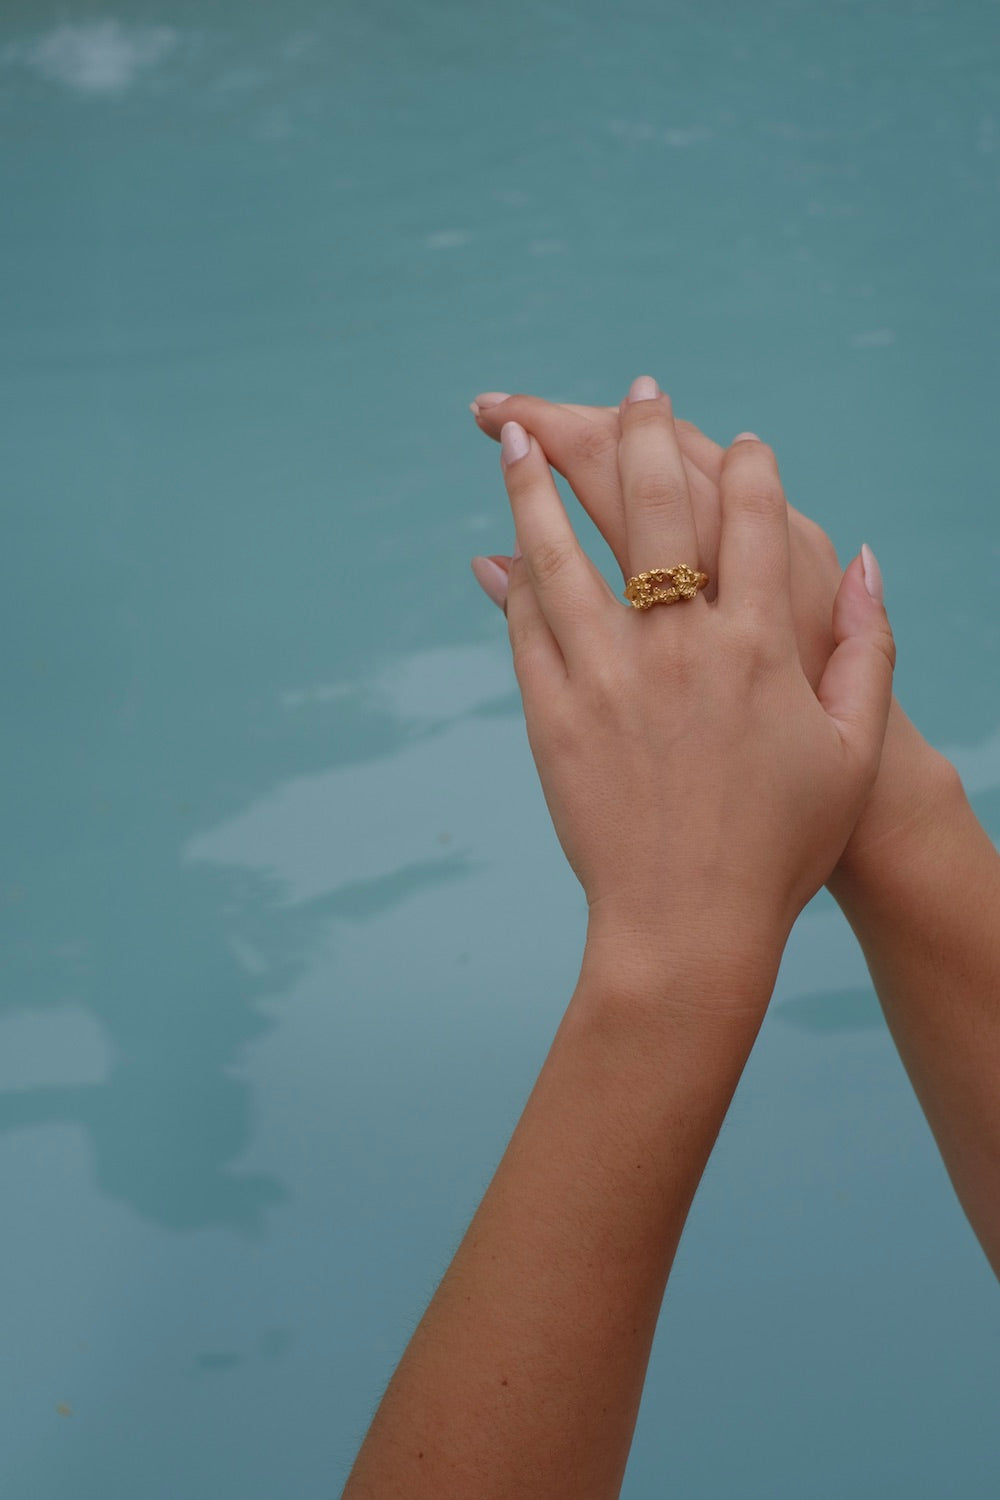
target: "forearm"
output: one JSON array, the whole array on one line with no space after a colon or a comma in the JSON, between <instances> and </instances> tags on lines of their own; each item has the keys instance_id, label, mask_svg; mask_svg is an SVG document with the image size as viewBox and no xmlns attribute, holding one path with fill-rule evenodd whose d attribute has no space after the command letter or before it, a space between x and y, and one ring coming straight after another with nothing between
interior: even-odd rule
<instances>
[{"instance_id":1,"label":"forearm","mask_svg":"<svg viewBox=\"0 0 1000 1500\"><path fill-rule=\"evenodd\" d=\"M872 839L861 858L845 862L830 884L863 949L892 1035L936 1138L956 1191L994 1269L1000 1274L1000 857L973 813L955 772L932 751L919 752L906 773L918 782L914 814L896 836Z\"/></svg>"},{"instance_id":2,"label":"forearm","mask_svg":"<svg viewBox=\"0 0 1000 1500\"><path fill-rule=\"evenodd\" d=\"M739 964L696 961L677 951L623 972L613 953L590 946L576 992L493 1182L386 1392L345 1492L345 1500L385 1500L397 1496L467 1500L608 1500L619 1493L666 1278L687 1213L767 1003L778 958Z\"/></svg>"}]
</instances>

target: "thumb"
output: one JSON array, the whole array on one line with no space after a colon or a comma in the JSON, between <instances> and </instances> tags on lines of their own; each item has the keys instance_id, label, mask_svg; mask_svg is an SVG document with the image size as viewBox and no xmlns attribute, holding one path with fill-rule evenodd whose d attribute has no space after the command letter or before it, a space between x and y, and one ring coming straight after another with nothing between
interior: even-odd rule
<instances>
[{"instance_id":1,"label":"thumb","mask_svg":"<svg viewBox=\"0 0 1000 1500\"><path fill-rule=\"evenodd\" d=\"M477 556L470 561L473 573L484 592L505 613L508 588L508 573L511 559L501 556Z\"/></svg>"},{"instance_id":2,"label":"thumb","mask_svg":"<svg viewBox=\"0 0 1000 1500\"><path fill-rule=\"evenodd\" d=\"M845 571L833 605L832 628L836 645L817 688L817 696L825 711L838 723L845 744L861 758L877 766L892 696L892 676L895 663L895 643L884 607L881 571L867 543Z\"/></svg>"}]
</instances>

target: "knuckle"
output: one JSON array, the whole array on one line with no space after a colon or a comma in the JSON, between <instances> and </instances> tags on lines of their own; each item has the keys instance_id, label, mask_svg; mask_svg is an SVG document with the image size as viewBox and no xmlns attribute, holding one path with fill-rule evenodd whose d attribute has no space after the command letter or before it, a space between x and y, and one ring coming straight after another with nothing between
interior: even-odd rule
<instances>
[{"instance_id":1,"label":"knuckle","mask_svg":"<svg viewBox=\"0 0 1000 1500\"><path fill-rule=\"evenodd\" d=\"M747 603L731 627L731 648L742 663L745 672L766 675L779 663L785 660L785 640L774 630L772 617L766 606L754 601Z\"/></svg>"},{"instance_id":2,"label":"knuckle","mask_svg":"<svg viewBox=\"0 0 1000 1500\"><path fill-rule=\"evenodd\" d=\"M884 654L888 662L891 671L895 671L897 651L894 635L887 623L879 633L877 640L878 647Z\"/></svg>"},{"instance_id":3,"label":"knuckle","mask_svg":"<svg viewBox=\"0 0 1000 1500\"><path fill-rule=\"evenodd\" d=\"M644 508L649 510L672 509L682 499L677 484L672 484L662 473L655 470L640 470L634 477L630 486L630 498Z\"/></svg>"},{"instance_id":4,"label":"knuckle","mask_svg":"<svg viewBox=\"0 0 1000 1500\"><path fill-rule=\"evenodd\" d=\"M698 653L690 648L687 643L674 644L667 659L660 664L660 671L668 683L671 694L683 698L698 693L702 686L703 666Z\"/></svg>"},{"instance_id":5,"label":"knuckle","mask_svg":"<svg viewBox=\"0 0 1000 1500\"><path fill-rule=\"evenodd\" d=\"M634 401L628 401L625 406L623 416L623 426L630 428L642 428L646 426L655 426L662 427L664 422L663 397L659 399Z\"/></svg>"},{"instance_id":6,"label":"knuckle","mask_svg":"<svg viewBox=\"0 0 1000 1500\"><path fill-rule=\"evenodd\" d=\"M543 586L562 576L570 566L575 555L575 547L566 539L549 539L540 542L533 548L528 559L532 576L539 585Z\"/></svg>"},{"instance_id":7,"label":"knuckle","mask_svg":"<svg viewBox=\"0 0 1000 1500\"><path fill-rule=\"evenodd\" d=\"M588 673L590 692L594 710L599 717L606 718L615 710L623 697L623 687L621 665L616 659L601 658L591 662Z\"/></svg>"},{"instance_id":8,"label":"knuckle","mask_svg":"<svg viewBox=\"0 0 1000 1500\"><path fill-rule=\"evenodd\" d=\"M550 751L560 760L570 760L579 747L581 735L579 715L564 708L559 698L556 696L548 701L546 717L546 738Z\"/></svg>"},{"instance_id":9,"label":"knuckle","mask_svg":"<svg viewBox=\"0 0 1000 1500\"><path fill-rule=\"evenodd\" d=\"M495 436L499 436L503 426L511 420L526 426L530 408L530 398L519 393L506 396L502 401L480 410L476 420L488 428Z\"/></svg>"},{"instance_id":10,"label":"knuckle","mask_svg":"<svg viewBox=\"0 0 1000 1500\"><path fill-rule=\"evenodd\" d=\"M760 647L760 624L757 611L749 604L731 624L728 644L730 650L744 665L757 659Z\"/></svg>"},{"instance_id":11,"label":"knuckle","mask_svg":"<svg viewBox=\"0 0 1000 1500\"><path fill-rule=\"evenodd\" d=\"M540 660L536 630L524 622L508 619L509 637L515 673L521 685L531 678Z\"/></svg>"},{"instance_id":12,"label":"knuckle","mask_svg":"<svg viewBox=\"0 0 1000 1500\"><path fill-rule=\"evenodd\" d=\"M603 427L596 424L588 424L577 436L574 446L579 457L587 463L598 464L617 454L618 436L610 427Z\"/></svg>"},{"instance_id":13,"label":"knuckle","mask_svg":"<svg viewBox=\"0 0 1000 1500\"><path fill-rule=\"evenodd\" d=\"M741 513L750 518L758 518L770 521L778 514L784 512L785 501L779 485L764 474L754 474L749 476L741 483L738 496L738 503Z\"/></svg>"}]
</instances>

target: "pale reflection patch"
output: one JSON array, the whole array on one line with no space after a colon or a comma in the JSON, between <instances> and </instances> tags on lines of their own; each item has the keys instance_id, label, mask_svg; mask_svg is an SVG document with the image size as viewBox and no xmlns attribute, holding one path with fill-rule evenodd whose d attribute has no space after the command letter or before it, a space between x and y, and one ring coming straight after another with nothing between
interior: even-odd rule
<instances>
[{"instance_id":1,"label":"pale reflection patch","mask_svg":"<svg viewBox=\"0 0 1000 1500\"><path fill-rule=\"evenodd\" d=\"M86 94L116 94L130 89L139 78L162 62L177 47L178 33L169 26L125 25L114 19L96 19L60 25L32 40L13 44L4 49L4 60L22 64L48 80Z\"/></svg>"},{"instance_id":2,"label":"pale reflection patch","mask_svg":"<svg viewBox=\"0 0 1000 1500\"><path fill-rule=\"evenodd\" d=\"M422 871L429 880L437 863L493 861L499 855L518 856L511 843L509 810L493 795L491 771L500 755L506 765L530 769L521 714L479 713L513 694L514 678L506 645L433 648L395 663L358 694L371 707L395 719L413 735L402 746L378 758L288 780L234 818L188 841L181 858L255 870L278 882L278 905L294 905L347 888L410 871ZM339 698L340 683L290 694L296 708Z\"/></svg>"}]
</instances>

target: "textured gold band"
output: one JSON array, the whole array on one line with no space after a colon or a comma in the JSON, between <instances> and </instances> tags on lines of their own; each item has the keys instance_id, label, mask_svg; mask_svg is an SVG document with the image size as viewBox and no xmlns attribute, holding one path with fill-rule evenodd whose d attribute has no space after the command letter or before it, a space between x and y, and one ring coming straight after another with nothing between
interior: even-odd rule
<instances>
[{"instance_id":1,"label":"textured gold band","mask_svg":"<svg viewBox=\"0 0 1000 1500\"><path fill-rule=\"evenodd\" d=\"M646 571L628 579L624 595L636 609L645 610L656 604L670 604L695 598L698 591L705 588L709 580L707 574L692 569L686 565L680 564L671 567Z\"/></svg>"}]
</instances>

